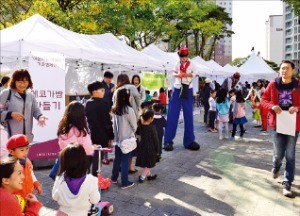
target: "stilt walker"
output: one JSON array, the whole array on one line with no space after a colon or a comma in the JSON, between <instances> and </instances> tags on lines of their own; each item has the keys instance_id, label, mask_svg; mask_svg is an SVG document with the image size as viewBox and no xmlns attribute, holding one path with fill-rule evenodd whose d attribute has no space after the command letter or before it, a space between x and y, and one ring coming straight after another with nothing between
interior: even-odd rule
<instances>
[{"instance_id":1,"label":"stilt walker","mask_svg":"<svg viewBox=\"0 0 300 216\"><path fill-rule=\"evenodd\" d=\"M193 119L193 95L192 80L195 75L196 69L195 65L188 59L188 48L182 47L178 52L180 59L179 63L176 66L173 75L175 78L175 82L173 88L172 95L170 100L168 109L167 122L164 139L164 149L167 151L173 151L173 139L175 138L181 107L183 108L184 124L184 131L183 144L185 148L194 151L200 149L200 145L195 142L194 130Z\"/></svg>"}]
</instances>

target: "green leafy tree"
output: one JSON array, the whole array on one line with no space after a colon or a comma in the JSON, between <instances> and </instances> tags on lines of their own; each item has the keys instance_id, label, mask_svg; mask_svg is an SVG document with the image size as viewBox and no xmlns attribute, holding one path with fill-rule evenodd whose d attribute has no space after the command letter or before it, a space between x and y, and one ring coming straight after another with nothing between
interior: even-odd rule
<instances>
[{"instance_id":1,"label":"green leafy tree","mask_svg":"<svg viewBox=\"0 0 300 216\"><path fill-rule=\"evenodd\" d=\"M298 0L282 0L292 6L293 10L294 13L298 16L300 16L300 1Z\"/></svg>"}]
</instances>

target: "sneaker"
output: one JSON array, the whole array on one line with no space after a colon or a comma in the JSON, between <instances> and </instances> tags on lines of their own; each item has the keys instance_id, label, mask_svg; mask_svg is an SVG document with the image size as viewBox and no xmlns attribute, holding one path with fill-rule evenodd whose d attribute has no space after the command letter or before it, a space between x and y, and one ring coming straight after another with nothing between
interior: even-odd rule
<instances>
[{"instance_id":1,"label":"sneaker","mask_svg":"<svg viewBox=\"0 0 300 216\"><path fill-rule=\"evenodd\" d=\"M200 149L200 145L198 144L199 143L193 142L187 147L186 148L192 151L196 151Z\"/></svg>"},{"instance_id":2,"label":"sneaker","mask_svg":"<svg viewBox=\"0 0 300 216\"><path fill-rule=\"evenodd\" d=\"M149 175L147 176L147 180L152 181L150 180L155 180L157 178L157 174L152 175L154 174Z\"/></svg>"},{"instance_id":3,"label":"sneaker","mask_svg":"<svg viewBox=\"0 0 300 216\"><path fill-rule=\"evenodd\" d=\"M144 181L144 180L141 175L140 175L138 179L139 183L143 183Z\"/></svg>"},{"instance_id":4,"label":"sneaker","mask_svg":"<svg viewBox=\"0 0 300 216\"><path fill-rule=\"evenodd\" d=\"M275 179L279 177L280 173L279 172L280 168L272 168L272 171L271 171L273 175L273 179Z\"/></svg>"},{"instance_id":5,"label":"sneaker","mask_svg":"<svg viewBox=\"0 0 300 216\"><path fill-rule=\"evenodd\" d=\"M112 185L113 184L117 184L118 183L117 179L116 181L111 180Z\"/></svg>"},{"instance_id":6,"label":"sneaker","mask_svg":"<svg viewBox=\"0 0 300 216\"><path fill-rule=\"evenodd\" d=\"M221 136L220 135L219 140L223 140L223 137Z\"/></svg>"},{"instance_id":7,"label":"sneaker","mask_svg":"<svg viewBox=\"0 0 300 216\"><path fill-rule=\"evenodd\" d=\"M120 187L123 189L126 189L134 186L134 183L132 182L128 182L128 184L124 186Z\"/></svg>"},{"instance_id":8,"label":"sneaker","mask_svg":"<svg viewBox=\"0 0 300 216\"><path fill-rule=\"evenodd\" d=\"M173 151L173 144L171 143L165 143L164 148L165 151Z\"/></svg>"},{"instance_id":9,"label":"sneaker","mask_svg":"<svg viewBox=\"0 0 300 216\"><path fill-rule=\"evenodd\" d=\"M264 129L260 130L262 134L263 133L267 133L267 130L262 130Z\"/></svg>"},{"instance_id":10,"label":"sneaker","mask_svg":"<svg viewBox=\"0 0 300 216\"><path fill-rule=\"evenodd\" d=\"M287 197L292 197L291 184L288 182L284 182L282 183L283 187L283 195Z\"/></svg>"}]
</instances>

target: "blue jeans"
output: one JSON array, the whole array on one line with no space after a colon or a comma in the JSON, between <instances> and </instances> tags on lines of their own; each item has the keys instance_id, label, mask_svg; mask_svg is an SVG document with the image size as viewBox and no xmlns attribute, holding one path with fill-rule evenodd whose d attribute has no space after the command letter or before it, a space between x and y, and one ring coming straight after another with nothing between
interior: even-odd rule
<instances>
[{"instance_id":1,"label":"blue jeans","mask_svg":"<svg viewBox=\"0 0 300 216\"><path fill-rule=\"evenodd\" d=\"M285 155L286 161L286 166L284 174L284 180L282 181L292 183L294 179L295 171L295 149L297 140L299 133L300 132L296 132L295 136L286 135L275 132L273 135L273 147L274 151L273 160L273 167L276 168L280 168L282 164L282 161Z\"/></svg>"},{"instance_id":2,"label":"blue jeans","mask_svg":"<svg viewBox=\"0 0 300 216\"><path fill-rule=\"evenodd\" d=\"M131 156L131 152L127 153L128 154L123 154L120 148L116 145L115 148L115 157L113 165L112 174L112 178L111 176L112 181L117 181L119 174L120 165L122 164L121 169L121 185L123 186L127 186L132 182L129 182L128 177L129 163L129 159Z\"/></svg>"}]
</instances>

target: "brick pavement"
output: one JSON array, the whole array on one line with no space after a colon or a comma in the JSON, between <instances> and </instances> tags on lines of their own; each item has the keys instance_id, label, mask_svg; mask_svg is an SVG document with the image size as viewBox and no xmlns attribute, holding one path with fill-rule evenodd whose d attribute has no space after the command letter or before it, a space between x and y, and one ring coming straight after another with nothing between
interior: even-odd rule
<instances>
[{"instance_id":1,"label":"brick pavement","mask_svg":"<svg viewBox=\"0 0 300 216\"><path fill-rule=\"evenodd\" d=\"M300 216L300 148L298 143L296 153L296 175L293 190L296 197L291 199L283 196L280 183L281 179L273 180L270 171L272 167L271 159L272 153L271 134L261 134L258 129L252 127L248 123L245 141L218 140L218 134L208 133L206 127L200 122L200 118L197 114L194 119L195 123L196 139L201 145L201 152L192 152L184 149L182 145L183 129L183 123L179 125L173 152L164 152L162 161L151 171L158 174L157 181L138 183L131 189L123 190L117 185L112 185L110 189L102 193L102 199L113 203L115 211L113 215L118 216L160 216L227 215L275 216L279 215ZM45 205L39 214L45 216L55 215L55 210L58 206L51 198L51 189L54 182L48 177L49 169L35 170L37 177L43 184L44 194L37 197ZM112 165L104 165L103 170L104 176L110 177ZM139 173L129 176L130 180L137 182Z\"/></svg>"}]
</instances>

